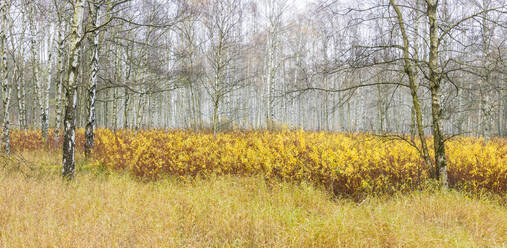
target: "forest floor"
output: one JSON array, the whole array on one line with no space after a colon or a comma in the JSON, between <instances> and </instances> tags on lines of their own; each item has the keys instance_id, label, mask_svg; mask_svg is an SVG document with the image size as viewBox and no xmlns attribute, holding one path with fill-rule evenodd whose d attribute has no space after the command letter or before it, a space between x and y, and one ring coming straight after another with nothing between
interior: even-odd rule
<instances>
[{"instance_id":1,"label":"forest floor","mask_svg":"<svg viewBox=\"0 0 507 248\"><path fill-rule=\"evenodd\" d=\"M503 200L490 197L475 196L471 197L457 191L425 190L384 197L367 197L359 202L348 199L337 198L324 191L309 184L268 181L260 177L219 176L202 179L178 179L170 177L155 181L142 181L126 173L109 171L94 167L79 159L77 177L71 182L63 181L59 175L60 154L46 152L33 152L1 158L0 167L0 247L507 247L507 209Z\"/></svg>"}]
</instances>

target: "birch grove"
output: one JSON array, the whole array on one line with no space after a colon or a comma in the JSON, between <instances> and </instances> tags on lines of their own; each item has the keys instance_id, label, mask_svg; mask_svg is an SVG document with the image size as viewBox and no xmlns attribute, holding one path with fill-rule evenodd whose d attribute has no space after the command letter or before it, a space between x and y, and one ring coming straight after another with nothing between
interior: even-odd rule
<instances>
[{"instance_id":1,"label":"birch grove","mask_svg":"<svg viewBox=\"0 0 507 248\"><path fill-rule=\"evenodd\" d=\"M7 153L9 129L39 129L46 139L51 129L55 129L53 139L58 140L63 128L64 176L72 177L74 170L74 140L76 128L86 128L86 157L93 153L95 128L128 129L190 129L196 132L216 133L231 130L266 129L277 130L286 128L321 131L350 132L371 132L387 137L404 139L417 149L434 176L446 184L446 160L445 141L457 135L482 136L486 139L507 134L507 55L507 8L504 0L465 1L461 0L391 0L345 1L320 0L304 1L271 0L207 0L75 0L71 3L61 0L2 0L1 30L2 144ZM432 135L432 146L424 138ZM436 152L430 155L430 147L436 147Z\"/></svg>"}]
</instances>

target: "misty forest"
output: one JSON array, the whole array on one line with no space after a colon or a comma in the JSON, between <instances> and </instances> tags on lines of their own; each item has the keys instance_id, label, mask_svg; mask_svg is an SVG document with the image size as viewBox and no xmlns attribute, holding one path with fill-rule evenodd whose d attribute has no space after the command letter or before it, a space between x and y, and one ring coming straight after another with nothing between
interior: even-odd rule
<instances>
[{"instance_id":1,"label":"misty forest","mask_svg":"<svg viewBox=\"0 0 507 248\"><path fill-rule=\"evenodd\" d=\"M115 129L179 128L217 132L234 129L275 129L283 127L322 131L392 133L400 134L417 133L443 135L506 136L507 106L506 83L507 23L505 1L486 0L476 1L366 1L359 3L352 1L322 1L295 3L285 0L132 1L124 0L69 1L51 0L25 1L3 0L1 18L2 87L4 147L8 146L8 129L40 129L46 138L49 127L66 134L77 127L87 128L87 136L92 136L96 127Z\"/></svg>"},{"instance_id":2,"label":"misty forest","mask_svg":"<svg viewBox=\"0 0 507 248\"><path fill-rule=\"evenodd\" d=\"M309 183L314 196L332 212L335 207L325 194L361 203L366 197L418 191L430 198L427 187L438 189L441 204L451 201L448 190L458 190L455 196L464 201L464 194L491 194L487 201L499 211L475 209L493 215L490 219L506 220L505 195L507 188L507 0L86 0L0 0L0 105L2 178L15 186L19 173L45 179L45 186L58 188L77 179L82 188L95 184L91 174L127 172L133 179L121 187L142 184L137 178L156 180L168 177L201 179L194 187L202 187L217 195L219 184L239 184L258 188L274 179L279 185ZM204 223L184 222L182 226L199 225L197 229L186 230L186 236L172 241L137 240L125 244L121 234L114 246L141 246L157 244L181 247L237 246L328 247L398 247L407 244L438 247L441 239L411 240L405 232L394 238L401 242L392 246L378 241L356 240L342 243L345 231L327 244L319 238L284 239L292 235L250 237L251 229L223 232L197 239L206 228ZM504 224L485 221L488 237L471 232L465 237L457 233L448 240L469 240L456 245L466 247L505 246ZM3 223L0 213L0 245L17 246L30 235L9 236L14 227ZM73 238L56 246L110 246L95 238L80 241ZM202 190L183 184L169 185L174 192ZM52 246L61 241L41 236L42 243ZM284 228L298 234L297 225ZM376 202L387 208L394 202ZM257 216L254 210L245 210L247 215ZM69 236L78 237L80 232L75 230ZM334 231L322 230L332 237Z\"/></svg>"}]
</instances>

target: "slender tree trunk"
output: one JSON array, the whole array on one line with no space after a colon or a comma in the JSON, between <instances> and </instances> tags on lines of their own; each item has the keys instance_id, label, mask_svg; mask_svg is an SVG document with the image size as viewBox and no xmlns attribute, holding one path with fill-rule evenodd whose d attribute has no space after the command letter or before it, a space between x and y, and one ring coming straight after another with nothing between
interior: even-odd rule
<instances>
[{"instance_id":1,"label":"slender tree trunk","mask_svg":"<svg viewBox=\"0 0 507 248\"><path fill-rule=\"evenodd\" d=\"M130 95L129 91L127 87L124 87L124 97L125 95L124 104L124 116L123 129L128 129L128 120L130 109L130 105L129 103L130 99Z\"/></svg>"},{"instance_id":2,"label":"slender tree trunk","mask_svg":"<svg viewBox=\"0 0 507 248\"><path fill-rule=\"evenodd\" d=\"M113 89L112 116L113 120L112 118L113 124L112 122L113 129L116 133L116 131L118 127L118 101L119 103L118 96L118 91L117 87L114 87ZM119 56L120 50L119 52L119 48L115 49L115 51L116 55L117 54L115 62L115 73L114 77L116 82L114 83L118 84L121 84L122 82L121 64Z\"/></svg>"},{"instance_id":3,"label":"slender tree trunk","mask_svg":"<svg viewBox=\"0 0 507 248\"><path fill-rule=\"evenodd\" d=\"M9 106L11 89L9 81L9 76L7 62L7 24L8 22L7 17L10 6L4 1L0 6L1 29L0 38L0 54L1 58L0 63L0 76L3 96L2 100L3 106L3 115L2 138L2 149L5 154L10 154L10 138L9 133L10 129Z\"/></svg>"},{"instance_id":4,"label":"slender tree trunk","mask_svg":"<svg viewBox=\"0 0 507 248\"><path fill-rule=\"evenodd\" d=\"M113 91L113 96L112 113L113 121L112 125L113 131L114 129L115 133L118 127L118 97L117 88L114 88Z\"/></svg>"},{"instance_id":5,"label":"slender tree trunk","mask_svg":"<svg viewBox=\"0 0 507 248\"><path fill-rule=\"evenodd\" d=\"M496 118L497 126L497 135L500 137L502 137L503 133L502 128L503 130L502 121L502 117L503 103L500 91L498 90L496 93L497 100L498 104L497 113L497 120Z\"/></svg>"},{"instance_id":6,"label":"slender tree trunk","mask_svg":"<svg viewBox=\"0 0 507 248\"><path fill-rule=\"evenodd\" d=\"M53 54L53 26L51 23L50 33L48 36L48 44L47 59L48 57L47 79L43 94L42 111L41 110L42 116L41 120L42 128L42 135L47 141L49 129L49 100L51 87L52 77L52 72L53 64L52 66Z\"/></svg>"},{"instance_id":7,"label":"slender tree trunk","mask_svg":"<svg viewBox=\"0 0 507 248\"><path fill-rule=\"evenodd\" d=\"M25 91L24 82L24 59L20 59L17 66L14 67L15 71L14 73L14 77L16 81L16 93L18 109L18 124L20 129L26 130L27 126L26 117ZM25 49L22 45L21 47L17 49L17 58L23 58L25 53ZM19 44L23 44L25 40L25 29L24 24L23 26L19 40ZM12 18L9 24L9 28L11 37L15 36L14 35ZM14 40L15 39L11 39L11 43L12 47L16 47ZM24 14L23 16L22 16L24 21Z\"/></svg>"},{"instance_id":8,"label":"slender tree trunk","mask_svg":"<svg viewBox=\"0 0 507 248\"><path fill-rule=\"evenodd\" d=\"M441 119L442 115L441 102L441 91L440 87L441 77L438 72L439 66L438 64L439 60L439 41L438 30L437 13L438 1L432 0L426 0L427 4L427 13L430 31L430 43L429 66L430 75L429 75L432 109L432 124L434 144L435 154L435 168L436 176L440 181L443 187L448 187L447 174L447 164L445 150L445 141L442 130L442 123Z\"/></svg>"},{"instance_id":9,"label":"slender tree trunk","mask_svg":"<svg viewBox=\"0 0 507 248\"><path fill-rule=\"evenodd\" d=\"M65 95L67 102L65 109L64 122L63 154L63 165L62 174L64 178L71 179L73 178L75 169L75 135L77 92L77 78L80 64L79 58L83 36L82 30L83 28L84 4L85 0L74 0L74 12L72 20L69 53L69 64L68 75L65 87L66 89Z\"/></svg>"},{"instance_id":10,"label":"slender tree trunk","mask_svg":"<svg viewBox=\"0 0 507 248\"><path fill-rule=\"evenodd\" d=\"M26 112L25 94L24 79L24 72L21 70L19 70L20 76L19 74L17 85L16 83L17 89L16 88L17 93L17 97L19 121L19 125L20 129L25 130L27 129ZM23 64L22 61L20 67L22 68Z\"/></svg>"},{"instance_id":11,"label":"slender tree trunk","mask_svg":"<svg viewBox=\"0 0 507 248\"><path fill-rule=\"evenodd\" d=\"M417 119L415 109L412 105L411 110L411 117L410 132L411 140L415 140L415 138L417 131L418 127L417 126Z\"/></svg>"},{"instance_id":12,"label":"slender tree trunk","mask_svg":"<svg viewBox=\"0 0 507 248\"><path fill-rule=\"evenodd\" d=\"M64 102L63 101L63 92L65 69L66 56L65 55L65 40L66 26L61 12L58 12L57 50L57 64L56 93L56 104L55 108L56 110L55 121L54 140L57 141L60 136L61 128L61 119Z\"/></svg>"},{"instance_id":13,"label":"slender tree trunk","mask_svg":"<svg viewBox=\"0 0 507 248\"><path fill-rule=\"evenodd\" d=\"M63 88L65 68L64 69L65 59L65 55L64 51L65 47L65 43L64 39L65 33L63 19L62 17L59 21L58 30L58 52L57 71L58 69L57 75L56 86L57 90L56 95L57 93L56 102L57 102L56 107L55 128L54 133L54 139L57 140L60 134L61 126L61 118L63 106Z\"/></svg>"},{"instance_id":14,"label":"slender tree trunk","mask_svg":"<svg viewBox=\"0 0 507 248\"><path fill-rule=\"evenodd\" d=\"M31 19L30 23L31 35L32 35L31 39L32 59L33 67L34 89L35 97L37 98L37 102L39 109L40 126L43 137L46 141L48 133L47 118L47 114L45 111L45 90L42 84L41 79L39 79L40 67L39 69L40 64L39 49L41 49L41 45L36 42L37 31L35 25L35 20L33 20L35 17L35 7L32 3L31 10ZM35 125L35 119L34 122Z\"/></svg>"},{"instance_id":15,"label":"slender tree trunk","mask_svg":"<svg viewBox=\"0 0 507 248\"><path fill-rule=\"evenodd\" d=\"M214 102L213 109L213 122L212 126L213 132L214 137L216 137L218 126L218 122L219 114L218 116L219 106L219 102L220 102L218 97L217 96Z\"/></svg>"},{"instance_id":16,"label":"slender tree trunk","mask_svg":"<svg viewBox=\"0 0 507 248\"><path fill-rule=\"evenodd\" d=\"M194 88L193 84L191 84L190 87L190 92L192 111L193 124L194 132L196 132L196 134L199 130L197 113L196 98L195 93L193 88Z\"/></svg>"},{"instance_id":17,"label":"slender tree trunk","mask_svg":"<svg viewBox=\"0 0 507 248\"><path fill-rule=\"evenodd\" d=\"M383 101L384 97L382 96L382 92L381 87L379 84L377 87L377 104L379 123L379 132L382 133L384 132L384 106Z\"/></svg>"},{"instance_id":18,"label":"slender tree trunk","mask_svg":"<svg viewBox=\"0 0 507 248\"><path fill-rule=\"evenodd\" d=\"M145 103L144 105L144 95L140 95L139 98L137 109L136 120L135 127L136 133L140 128L141 126L143 121L142 119L144 115L143 115Z\"/></svg>"},{"instance_id":19,"label":"slender tree trunk","mask_svg":"<svg viewBox=\"0 0 507 248\"><path fill-rule=\"evenodd\" d=\"M32 114L31 112L33 125L34 130L37 124L36 111L36 105L38 104L41 109L42 107L40 104L40 98L39 91L40 85L38 77L39 75L39 56L38 52L39 48L37 42L37 32L35 28L35 24L33 19L35 15L35 7L31 5L30 10L30 23L31 43L32 67L34 87L33 88L33 96L37 100L32 102Z\"/></svg>"},{"instance_id":20,"label":"slender tree trunk","mask_svg":"<svg viewBox=\"0 0 507 248\"><path fill-rule=\"evenodd\" d=\"M422 120L422 113L418 96L417 91L418 90L416 74L412 66L412 62L409 56L409 43L408 36L405 30L405 26L403 17L401 12L398 6L395 2L395 0L390 0L390 3L396 11L399 24L403 39L403 51L404 65L405 73L408 75L409 81L410 90L412 98L412 106L414 114L417 131L421 144L422 156L427 166L431 169L431 162L428 147L424 136L424 132Z\"/></svg>"},{"instance_id":21,"label":"slender tree trunk","mask_svg":"<svg viewBox=\"0 0 507 248\"><path fill-rule=\"evenodd\" d=\"M99 30L98 30L100 14L100 5L96 2L92 3L89 3L90 10L90 14L92 19L91 28L94 29L91 35L92 44L91 51L92 49L91 67L92 65L90 79L87 91L88 95L87 99L88 101L87 108L88 112L88 116L85 131L85 138L86 140L84 149L85 157L88 159L94 146L94 134L96 126L96 94L97 82L99 67Z\"/></svg>"}]
</instances>

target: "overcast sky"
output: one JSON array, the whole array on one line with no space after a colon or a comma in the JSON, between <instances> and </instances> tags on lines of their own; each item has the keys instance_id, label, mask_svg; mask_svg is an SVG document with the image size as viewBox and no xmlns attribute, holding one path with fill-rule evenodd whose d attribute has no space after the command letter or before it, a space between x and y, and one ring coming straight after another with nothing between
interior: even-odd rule
<instances>
[{"instance_id":1,"label":"overcast sky","mask_svg":"<svg viewBox=\"0 0 507 248\"><path fill-rule=\"evenodd\" d=\"M315 0L293 0L294 4L298 10L299 12L303 10L306 6L308 4L315 2Z\"/></svg>"}]
</instances>

